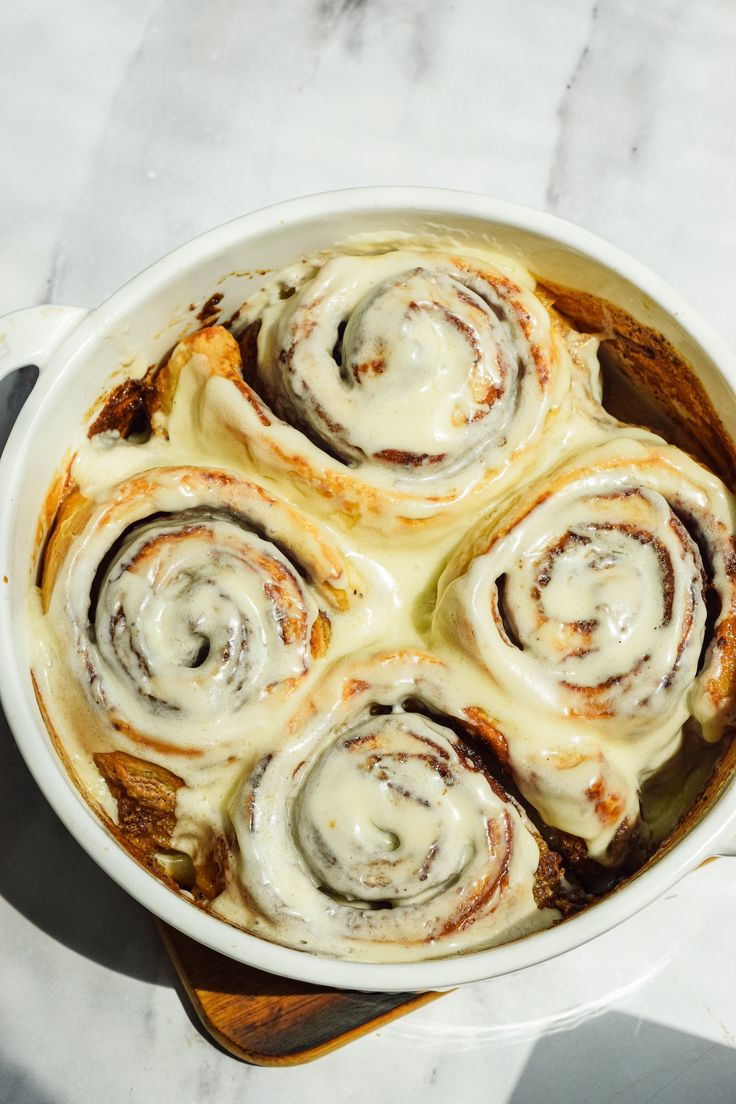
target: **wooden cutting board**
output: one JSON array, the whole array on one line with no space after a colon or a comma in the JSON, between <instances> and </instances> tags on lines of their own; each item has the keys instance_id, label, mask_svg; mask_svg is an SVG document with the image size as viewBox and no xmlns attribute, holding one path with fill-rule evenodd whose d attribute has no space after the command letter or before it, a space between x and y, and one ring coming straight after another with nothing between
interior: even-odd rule
<instances>
[{"instance_id":1,"label":"wooden cutting board","mask_svg":"<svg viewBox=\"0 0 736 1104\"><path fill-rule=\"evenodd\" d=\"M366 993L325 988L278 977L238 963L199 944L162 922L157 922L163 941L186 992L204 1028L221 1046L239 1059L258 1065L294 1065L315 1059L439 997L442 993Z\"/></svg>"},{"instance_id":2,"label":"wooden cutting board","mask_svg":"<svg viewBox=\"0 0 736 1104\"><path fill-rule=\"evenodd\" d=\"M278 977L238 963L199 944L160 921L156 921L163 941L194 1010L205 1029L217 1043L236 1057L253 1064L272 1066L296 1065L318 1058L443 995L439 993L367 993L329 989ZM710 856L699 865L705 866L718 856Z\"/></svg>"}]
</instances>

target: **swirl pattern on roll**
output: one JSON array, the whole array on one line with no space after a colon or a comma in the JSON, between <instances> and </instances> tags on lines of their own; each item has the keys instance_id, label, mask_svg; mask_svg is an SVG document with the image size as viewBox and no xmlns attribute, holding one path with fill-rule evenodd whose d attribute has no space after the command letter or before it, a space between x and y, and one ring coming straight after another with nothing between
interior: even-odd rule
<instances>
[{"instance_id":1,"label":"swirl pattern on roll","mask_svg":"<svg viewBox=\"0 0 736 1104\"><path fill-rule=\"evenodd\" d=\"M686 718L693 717L707 740L717 740L734 715L733 671L736 654L733 629L736 606L733 504L722 484L682 452L669 446L621 438L577 459L502 516L480 527L451 561L440 582L435 630L471 654L504 694L509 726L517 735L509 740L512 767L523 791L553 825L581 834L583 798L596 815L587 830L598 837L595 850L606 844L625 818L636 819L639 780L675 751ZM546 723L526 721L527 729L545 733L532 740L511 717L511 701L519 717L527 708L546 718Z\"/></svg>"},{"instance_id":2,"label":"swirl pattern on roll","mask_svg":"<svg viewBox=\"0 0 736 1104\"><path fill-rule=\"evenodd\" d=\"M340 667L290 725L291 737L281 750L263 756L243 782L230 808L239 847L238 880L257 916L257 931L283 942L341 956L379 960L425 958L486 946L550 924L559 914L553 904L563 887L562 876L519 805L507 794L451 726L457 719L442 716L444 665L432 656L409 651L351 660Z\"/></svg>"},{"instance_id":3,"label":"swirl pattern on roll","mask_svg":"<svg viewBox=\"0 0 736 1104\"><path fill-rule=\"evenodd\" d=\"M397 250L377 255L332 256L281 299L288 277L282 275L242 312L247 324L241 344L245 361L242 371L236 342L223 330L206 330L182 342L161 376L162 409L169 410L179 391L193 395L201 430L211 441L224 426L232 439L240 440L259 464L301 482L317 507L335 508L352 520L418 523L477 496L500 495L509 485L512 464L517 476L540 457L540 442L545 434L560 433L570 409L561 405L574 377L585 377L587 370L566 339L566 330L535 295L527 272L513 269L513 277L480 258Z\"/></svg>"},{"instance_id":4,"label":"swirl pattern on roll","mask_svg":"<svg viewBox=\"0 0 736 1104\"><path fill-rule=\"evenodd\" d=\"M275 318L273 310L265 312L259 344L260 374L273 407L315 435L329 451L347 463L380 465L399 471L403 479L421 480L458 471L484 452L489 466L497 466L502 449L508 452L539 427L551 368L542 343L549 326L534 298L492 268L465 259L397 252L379 256L331 258L310 282L283 305Z\"/></svg>"},{"instance_id":5,"label":"swirl pattern on roll","mask_svg":"<svg viewBox=\"0 0 736 1104\"><path fill-rule=\"evenodd\" d=\"M639 382L654 408L651 426L676 422L682 394L656 397L676 350L631 317L624 343L608 340L624 313L601 302L577 333L553 305L558 295L513 258L470 245L374 235L300 260L277 273L239 271L131 353L132 375L116 379L77 437L44 505L39 525L40 586L29 601L34 686L50 735L78 789L118 841L168 885L238 928L305 951L373 961L416 960L481 949L548 926L627 877L697 818L728 775L736 693L736 509L720 480L651 431L617 422L603 403L600 367L604 366L609 407L638 422L629 384ZM697 412L721 444L728 435L702 394ZM162 360L167 334L183 335ZM194 314L205 327L187 334Z\"/></svg>"},{"instance_id":6,"label":"swirl pattern on roll","mask_svg":"<svg viewBox=\"0 0 736 1104\"><path fill-rule=\"evenodd\" d=\"M46 555L44 599L61 637L68 640L77 677L120 734L159 751L199 756L218 741L218 731L235 731L244 710L289 693L327 652L330 638L330 614L345 608L359 595L360 582L342 557L309 520L250 483L220 470L170 468L149 471L115 488L101 505L73 494L67 501Z\"/></svg>"}]
</instances>

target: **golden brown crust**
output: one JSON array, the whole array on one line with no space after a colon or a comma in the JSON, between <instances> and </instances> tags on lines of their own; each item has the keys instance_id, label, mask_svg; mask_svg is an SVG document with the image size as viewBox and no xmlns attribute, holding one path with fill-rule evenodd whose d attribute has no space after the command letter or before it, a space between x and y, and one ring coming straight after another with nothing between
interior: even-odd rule
<instances>
[{"instance_id":1,"label":"golden brown crust","mask_svg":"<svg viewBox=\"0 0 736 1104\"><path fill-rule=\"evenodd\" d=\"M177 790L184 785L183 780L164 767L119 751L94 754L94 761L118 805L118 827L131 847L149 858L156 851L169 849L176 822Z\"/></svg>"},{"instance_id":2,"label":"golden brown crust","mask_svg":"<svg viewBox=\"0 0 736 1104\"><path fill-rule=\"evenodd\" d=\"M472 725L475 733L490 746L499 761L503 766L508 767L509 763L509 753L508 742L504 734L497 726L493 724L485 711L479 707L472 706L465 709L465 715Z\"/></svg>"},{"instance_id":3,"label":"golden brown crust","mask_svg":"<svg viewBox=\"0 0 736 1104\"><path fill-rule=\"evenodd\" d=\"M722 659L719 672L717 678L711 679L708 685L708 692L716 708L719 709L733 699L736 682L736 616L729 616L720 622L718 629L718 639L716 644L720 651Z\"/></svg>"},{"instance_id":4,"label":"golden brown crust","mask_svg":"<svg viewBox=\"0 0 736 1104\"><path fill-rule=\"evenodd\" d=\"M229 872L229 847L224 837L218 835L203 857L196 865L196 872L195 881L192 891L195 899L205 902L211 901L222 893L227 883Z\"/></svg>"},{"instance_id":5,"label":"golden brown crust","mask_svg":"<svg viewBox=\"0 0 736 1104\"><path fill-rule=\"evenodd\" d=\"M328 649L330 643L332 631L331 624L329 618L323 611L319 611L316 619L312 627L310 638L310 651L313 659L318 659L325 655Z\"/></svg>"},{"instance_id":6,"label":"golden brown crust","mask_svg":"<svg viewBox=\"0 0 736 1104\"><path fill-rule=\"evenodd\" d=\"M115 834L147 865L156 864L159 875L162 867L171 876L169 880L190 890L197 900L210 901L220 894L225 886L228 874L228 847L223 837L217 835L194 864L187 854L172 849L172 835L176 826L176 811L177 793L185 784L181 778L159 765L122 752L97 753L93 759L117 803L118 817Z\"/></svg>"},{"instance_id":7,"label":"golden brown crust","mask_svg":"<svg viewBox=\"0 0 736 1104\"><path fill-rule=\"evenodd\" d=\"M155 379L156 407L166 415L170 412L181 372L194 355L202 355L218 366L218 373L237 382L241 380L241 359L237 343L227 330L220 326L209 326L185 337L179 342L171 355L162 366Z\"/></svg>"},{"instance_id":8,"label":"golden brown crust","mask_svg":"<svg viewBox=\"0 0 736 1104\"><path fill-rule=\"evenodd\" d=\"M135 433L147 434L150 430L153 391L152 387L152 370L142 379L128 378L110 392L106 398L103 406L88 431L89 438L108 432L116 432L125 439Z\"/></svg>"},{"instance_id":9,"label":"golden brown crust","mask_svg":"<svg viewBox=\"0 0 736 1104\"><path fill-rule=\"evenodd\" d=\"M41 595L43 610L47 611L57 575L69 549L74 541L81 534L95 507L95 503L84 497L76 486L67 487L66 493L59 505L55 516L50 525L48 541L43 554L41 568Z\"/></svg>"},{"instance_id":10,"label":"golden brown crust","mask_svg":"<svg viewBox=\"0 0 736 1104\"><path fill-rule=\"evenodd\" d=\"M61 505L75 487L71 471L74 455L66 458L65 463L61 466L44 499L36 528L34 544L34 551L36 558L36 567L39 571L44 559L49 534L54 525Z\"/></svg>"},{"instance_id":11,"label":"golden brown crust","mask_svg":"<svg viewBox=\"0 0 736 1104\"><path fill-rule=\"evenodd\" d=\"M567 911L561 909L565 916L583 905L602 898L637 874L651 849L649 831L639 819L633 824L624 818L607 849L605 864L590 858L586 842L582 838L558 829L545 829L545 834L549 842L550 854L560 856L565 870L572 881L574 888Z\"/></svg>"},{"instance_id":12,"label":"golden brown crust","mask_svg":"<svg viewBox=\"0 0 736 1104\"><path fill-rule=\"evenodd\" d=\"M561 855L550 849L542 839L538 838L540 853L539 863L534 877L533 894L536 905L539 909L550 908L556 909L565 917L571 915L586 903L587 895L570 884L565 877L565 871Z\"/></svg>"},{"instance_id":13,"label":"golden brown crust","mask_svg":"<svg viewBox=\"0 0 736 1104\"><path fill-rule=\"evenodd\" d=\"M159 413L167 417L171 410L181 370L194 355L201 354L217 362L221 374L241 384L241 360L238 345L226 329L217 325L209 325L183 338L158 364L150 366L142 378L127 378L103 396L87 434L89 438L113 432L126 439L133 434L147 435L154 429L155 417Z\"/></svg>"}]
</instances>

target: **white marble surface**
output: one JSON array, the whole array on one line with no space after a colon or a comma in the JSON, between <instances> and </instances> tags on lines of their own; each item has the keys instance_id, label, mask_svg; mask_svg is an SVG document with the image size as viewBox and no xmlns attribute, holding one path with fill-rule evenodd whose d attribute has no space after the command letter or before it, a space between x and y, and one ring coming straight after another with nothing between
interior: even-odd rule
<instances>
[{"instance_id":1,"label":"white marble surface","mask_svg":"<svg viewBox=\"0 0 736 1104\"><path fill-rule=\"evenodd\" d=\"M4 1L0 10L0 137L4 154L0 192L0 311L46 301L92 306L154 258L200 231L258 206L309 191L372 183L422 183L478 190L556 211L610 238L668 277L732 343L736 343L733 303L736 224L736 8L727 0L601 0L515 0L403 0L212 0ZM311 1066L287 1070L247 1068L210 1044L190 1021L149 918L102 874L71 840L38 793L4 730L0 746L0 1101L25 1104L143 1101L438 1101L456 1098L493 1104L732 1101L736 1098L736 972L732 943L736 860L722 859L691 875L665 899L593 945L526 973L460 991ZM21 402L24 378L0 388L7 423Z\"/></svg>"}]
</instances>

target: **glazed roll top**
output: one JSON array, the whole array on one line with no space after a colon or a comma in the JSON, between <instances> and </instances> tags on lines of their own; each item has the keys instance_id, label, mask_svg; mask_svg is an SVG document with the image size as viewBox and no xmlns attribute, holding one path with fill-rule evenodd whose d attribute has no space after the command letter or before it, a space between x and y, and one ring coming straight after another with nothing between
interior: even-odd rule
<instances>
[{"instance_id":1,"label":"glazed roll top","mask_svg":"<svg viewBox=\"0 0 736 1104\"><path fill-rule=\"evenodd\" d=\"M308 519L244 480L224 472L204 469L171 468L152 470L114 488L106 500L98 504L75 493L66 499L45 558L43 598L72 672L100 720L105 716L118 734L163 754L190 756L220 755L243 731L244 717L289 694L328 652L332 618L356 599L360 584L346 562Z\"/></svg>"},{"instance_id":2,"label":"glazed roll top","mask_svg":"<svg viewBox=\"0 0 736 1104\"><path fill-rule=\"evenodd\" d=\"M563 405L576 379L591 390L591 367L563 324L534 293L534 279L505 257L505 271L481 258L398 250L376 254L344 254L277 276L240 312L242 369L237 344L223 329L206 330L181 343L160 379L164 410L174 409L166 427L175 439L191 433L192 418L209 446L233 450L237 441L245 460L301 486L315 508L336 510L338 518L401 529L432 520L478 496L486 499L503 495L527 468L545 462L542 440L551 448L569 450L566 428L575 416L574 404Z\"/></svg>"},{"instance_id":3,"label":"glazed roll top","mask_svg":"<svg viewBox=\"0 0 736 1104\"><path fill-rule=\"evenodd\" d=\"M281 415L314 434L328 451L347 463L376 465L395 471L402 480L425 480L459 471L481 456L488 467L497 467L519 444L535 434L544 418L550 370L548 351L550 335L549 318L533 295L490 267L465 259L399 251L379 256L346 256L329 259L319 273L282 306L264 311L259 341L259 369L269 398Z\"/></svg>"},{"instance_id":4,"label":"glazed roll top","mask_svg":"<svg viewBox=\"0 0 736 1104\"><path fill-rule=\"evenodd\" d=\"M549 924L559 915L553 903L563 884L559 871L519 805L503 789L456 731L459 719L441 714L443 664L423 653L401 652L353 660L339 667L291 724L291 739L282 750L262 757L244 781L230 808L240 851L237 875L241 889L256 912L259 931L295 946L306 945L329 954L379 960L426 958L495 943Z\"/></svg>"},{"instance_id":5,"label":"glazed roll top","mask_svg":"<svg viewBox=\"0 0 736 1104\"><path fill-rule=\"evenodd\" d=\"M435 628L471 654L501 692L497 701L515 738L509 739L511 761L522 790L560 828L587 837L598 854L623 823L638 816L638 783L676 749L684 722L692 716L706 740L717 740L733 716L733 619L735 607L732 498L720 482L682 452L667 446L621 438L574 461L499 519L479 528L450 564L441 581ZM589 817L580 815L588 799Z\"/></svg>"},{"instance_id":6,"label":"glazed roll top","mask_svg":"<svg viewBox=\"0 0 736 1104\"><path fill-rule=\"evenodd\" d=\"M597 335L574 332L531 273L513 258L478 248L363 238L271 274L227 322L184 335L164 360L109 392L46 506L40 592L33 595L34 677L50 731L81 791L137 859L219 917L269 940L316 953L369 961L419 960L483 949L549 926L642 865L695 801L733 723L736 704L736 505L719 479L647 429L623 426L602 405ZM638 364L668 344L630 319ZM662 800L650 817L643 788L651 784ZM592 324L621 321L602 304Z\"/></svg>"}]
</instances>

